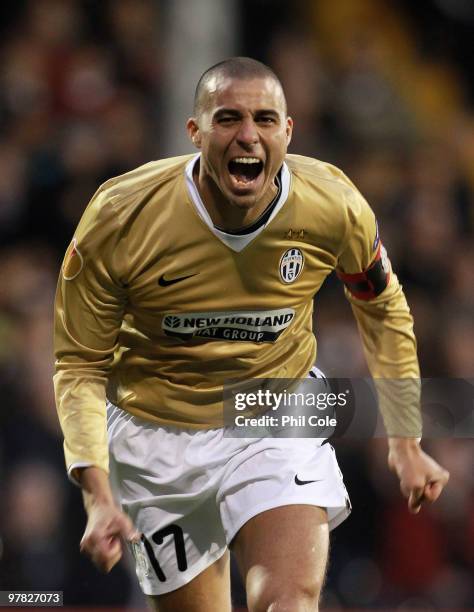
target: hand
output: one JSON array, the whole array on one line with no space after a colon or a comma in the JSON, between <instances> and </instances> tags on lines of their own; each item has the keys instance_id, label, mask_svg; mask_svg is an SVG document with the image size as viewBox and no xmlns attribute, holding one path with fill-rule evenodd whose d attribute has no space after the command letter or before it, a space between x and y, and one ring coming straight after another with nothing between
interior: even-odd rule
<instances>
[{"instance_id":1,"label":"hand","mask_svg":"<svg viewBox=\"0 0 474 612\"><path fill-rule=\"evenodd\" d=\"M129 517L120 510L114 503L93 503L88 509L88 519L86 529L80 545L81 552L86 553L100 570L108 573L122 557L122 541L135 541L139 539L140 535L134 527Z\"/></svg>"},{"instance_id":2,"label":"hand","mask_svg":"<svg viewBox=\"0 0 474 612\"><path fill-rule=\"evenodd\" d=\"M82 487L84 504L88 517L86 528L80 546L81 551L89 555L94 563L101 571L109 572L120 559L122 555L122 541L137 541L141 536L133 525L130 519L116 504L112 494L107 474L99 468L92 466L78 469L76 476Z\"/></svg>"},{"instance_id":3,"label":"hand","mask_svg":"<svg viewBox=\"0 0 474 612\"><path fill-rule=\"evenodd\" d=\"M389 445L388 465L390 469L397 474L400 481L400 486L402 493L408 500L408 508L411 513L415 514L420 511L422 502L428 501L432 503L438 498L449 479L449 473L421 449L419 443L414 439L390 438Z\"/></svg>"}]
</instances>

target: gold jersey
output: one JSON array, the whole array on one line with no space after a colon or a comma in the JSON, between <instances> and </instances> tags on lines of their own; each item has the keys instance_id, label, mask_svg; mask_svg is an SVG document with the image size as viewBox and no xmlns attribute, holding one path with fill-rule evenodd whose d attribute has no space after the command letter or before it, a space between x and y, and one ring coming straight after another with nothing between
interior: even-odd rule
<instances>
[{"instance_id":1,"label":"gold jersey","mask_svg":"<svg viewBox=\"0 0 474 612\"><path fill-rule=\"evenodd\" d=\"M327 277L335 268L344 282L355 313L372 375L383 378L415 378L419 377L412 321L403 293L383 254L374 214L362 196L339 169L317 160L289 154L280 172L280 192L271 215L263 226L248 234L227 234L213 226L193 181L192 170L199 156L185 156L152 162L102 185L85 211L64 260L57 291L55 327L56 376L55 385L58 411L65 439L67 465L93 464L108 470L105 398L134 415L160 424L189 428L210 428L222 425L222 393L225 380L251 378L305 378L316 357L316 340L312 332L313 298ZM389 432L399 418L417 418L402 409L386 422ZM417 403L416 394L408 399L412 405Z\"/></svg>"}]
</instances>

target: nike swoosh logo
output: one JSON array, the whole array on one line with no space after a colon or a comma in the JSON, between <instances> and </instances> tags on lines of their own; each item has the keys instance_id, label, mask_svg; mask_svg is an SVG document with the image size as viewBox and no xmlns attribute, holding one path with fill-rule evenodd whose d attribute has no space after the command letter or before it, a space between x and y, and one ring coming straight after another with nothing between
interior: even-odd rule
<instances>
[{"instance_id":1,"label":"nike swoosh logo","mask_svg":"<svg viewBox=\"0 0 474 612\"><path fill-rule=\"evenodd\" d=\"M304 485L316 482L318 482L322 479L312 480L304 481L306 480L300 480L296 474L294 480L297 485Z\"/></svg>"},{"instance_id":2,"label":"nike swoosh logo","mask_svg":"<svg viewBox=\"0 0 474 612\"><path fill-rule=\"evenodd\" d=\"M161 275L158 281L158 284L163 287L167 287L197 275L197 273L193 274L168 280L164 278L164 275Z\"/></svg>"}]
</instances>

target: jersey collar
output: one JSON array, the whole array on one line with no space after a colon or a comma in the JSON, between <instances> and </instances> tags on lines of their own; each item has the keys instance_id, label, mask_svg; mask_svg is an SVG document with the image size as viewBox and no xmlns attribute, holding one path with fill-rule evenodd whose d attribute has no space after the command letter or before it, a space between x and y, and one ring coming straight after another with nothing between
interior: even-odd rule
<instances>
[{"instance_id":1,"label":"jersey collar","mask_svg":"<svg viewBox=\"0 0 474 612\"><path fill-rule=\"evenodd\" d=\"M187 187L189 194L198 214L215 236L230 248L236 252L242 251L251 241L255 239L272 220L277 214L287 200L290 191L291 177L290 171L286 163L283 163L281 171L281 188L278 200L275 204L271 214L266 221L254 231L244 235L234 234L229 234L215 227L204 205L198 190L193 179L193 170L195 165L201 156L200 152L187 163L185 170L185 175Z\"/></svg>"}]
</instances>

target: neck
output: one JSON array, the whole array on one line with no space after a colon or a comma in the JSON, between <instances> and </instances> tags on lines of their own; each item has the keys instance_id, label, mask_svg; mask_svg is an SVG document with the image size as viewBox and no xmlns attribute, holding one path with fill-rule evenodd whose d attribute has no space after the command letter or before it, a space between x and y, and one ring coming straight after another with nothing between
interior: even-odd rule
<instances>
[{"instance_id":1,"label":"neck","mask_svg":"<svg viewBox=\"0 0 474 612\"><path fill-rule=\"evenodd\" d=\"M274 182L261 199L257 201L250 207L240 207L226 199L214 181L209 175L202 173L196 163L193 173L193 179L201 197L203 203L214 225L229 230L238 230L250 225L256 221L262 214L278 192L278 188Z\"/></svg>"}]
</instances>

